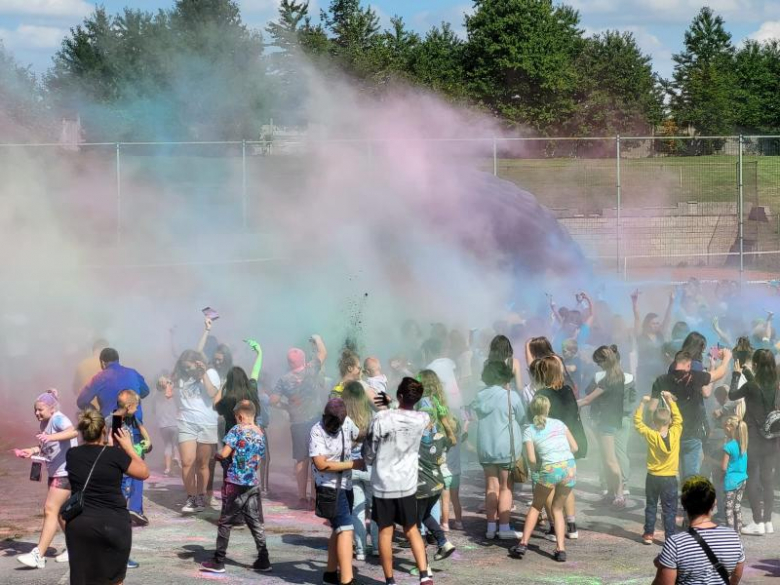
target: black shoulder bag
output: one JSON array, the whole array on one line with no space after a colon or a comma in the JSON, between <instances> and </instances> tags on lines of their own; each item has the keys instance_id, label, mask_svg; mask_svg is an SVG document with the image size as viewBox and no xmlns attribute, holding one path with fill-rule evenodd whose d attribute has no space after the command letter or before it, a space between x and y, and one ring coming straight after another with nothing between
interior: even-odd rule
<instances>
[{"instance_id":1,"label":"black shoulder bag","mask_svg":"<svg viewBox=\"0 0 780 585\"><path fill-rule=\"evenodd\" d=\"M688 533L700 546L711 563L718 573L725 585L729 585L730 581L729 574L726 568L718 559L712 550L709 546L693 527L689 527Z\"/></svg>"},{"instance_id":2,"label":"black shoulder bag","mask_svg":"<svg viewBox=\"0 0 780 585\"><path fill-rule=\"evenodd\" d=\"M315 515L321 518L330 520L335 518L338 514L338 500L339 494L342 488L343 471L338 473L336 488L321 486L316 486ZM340 459L341 463L345 460L346 450L343 426L341 430L342 446L342 451Z\"/></svg>"},{"instance_id":3,"label":"black shoulder bag","mask_svg":"<svg viewBox=\"0 0 780 585\"><path fill-rule=\"evenodd\" d=\"M84 485L81 490L75 492L65 501L60 510L60 515L66 523L77 517L83 512L84 504L84 495L96 465L106 448L106 446L104 446L93 463Z\"/></svg>"}]
</instances>

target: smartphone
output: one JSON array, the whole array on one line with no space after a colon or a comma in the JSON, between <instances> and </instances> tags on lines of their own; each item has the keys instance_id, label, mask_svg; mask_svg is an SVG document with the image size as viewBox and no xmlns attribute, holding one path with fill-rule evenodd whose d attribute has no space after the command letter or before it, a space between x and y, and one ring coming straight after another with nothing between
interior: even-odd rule
<instances>
[{"instance_id":1,"label":"smartphone","mask_svg":"<svg viewBox=\"0 0 780 585\"><path fill-rule=\"evenodd\" d=\"M43 465L46 461L46 458L38 456L31 457L32 462L30 474L30 480L33 481L40 482L42 478L42 469Z\"/></svg>"},{"instance_id":2,"label":"smartphone","mask_svg":"<svg viewBox=\"0 0 780 585\"><path fill-rule=\"evenodd\" d=\"M219 319L219 315L218 312L210 307L205 307L202 311L205 317L211 320L212 321Z\"/></svg>"},{"instance_id":3,"label":"smartphone","mask_svg":"<svg viewBox=\"0 0 780 585\"><path fill-rule=\"evenodd\" d=\"M122 415L118 415L114 414L112 417L112 436L116 436L118 432L123 426L123 422L124 418Z\"/></svg>"},{"instance_id":4,"label":"smartphone","mask_svg":"<svg viewBox=\"0 0 780 585\"><path fill-rule=\"evenodd\" d=\"M721 356L721 348L719 343L718 345L710 348L709 353L711 359L714 360L719 360Z\"/></svg>"}]
</instances>

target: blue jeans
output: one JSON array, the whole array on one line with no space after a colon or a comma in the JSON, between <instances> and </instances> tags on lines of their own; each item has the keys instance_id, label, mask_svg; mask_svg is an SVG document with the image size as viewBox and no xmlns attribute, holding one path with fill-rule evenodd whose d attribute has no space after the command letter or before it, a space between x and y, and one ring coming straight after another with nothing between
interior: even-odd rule
<instances>
[{"instance_id":1,"label":"blue jeans","mask_svg":"<svg viewBox=\"0 0 780 585\"><path fill-rule=\"evenodd\" d=\"M693 438L686 438L681 440L680 447L680 476L682 481L692 476L700 474L703 451L703 447L701 439Z\"/></svg>"},{"instance_id":2,"label":"blue jeans","mask_svg":"<svg viewBox=\"0 0 780 585\"><path fill-rule=\"evenodd\" d=\"M352 513L352 520L354 528L355 546L355 550L356 554L365 554L367 543L366 521L368 504L373 500L373 494L370 481L371 469L369 468L364 471L352 471L352 482L354 498L354 503ZM378 526L372 519L370 524L371 540L375 552L378 551Z\"/></svg>"},{"instance_id":3,"label":"blue jeans","mask_svg":"<svg viewBox=\"0 0 780 585\"><path fill-rule=\"evenodd\" d=\"M665 535L667 539L675 533L678 491L678 482L676 476L655 476L648 473L646 477L646 499L644 535L652 535L655 531L658 503L660 498Z\"/></svg>"},{"instance_id":4,"label":"blue jeans","mask_svg":"<svg viewBox=\"0 0 780 585\"><path fill-rule=\"evenodd\" d=\"M143 490L144 482L127 476L123 476L122 483L122 490L123 494L127 500L127 506L128 510L133 511L139 514L143 514Z\"/></svg>"}]
</instances>

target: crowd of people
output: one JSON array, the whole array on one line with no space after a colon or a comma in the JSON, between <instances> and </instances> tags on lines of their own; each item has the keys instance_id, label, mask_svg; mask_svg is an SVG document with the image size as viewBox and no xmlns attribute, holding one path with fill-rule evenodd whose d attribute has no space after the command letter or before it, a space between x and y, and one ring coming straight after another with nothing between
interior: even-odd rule
<instances>
[{"instance_id":1,"label":"crowd of people","mask_svg":"<svg viewBox=\"0 0 780 585\"><path fill-rule=\"evenodd\" d=\"M711 295L694 278L668 296L663 314L643 313L639 290L630 295L634 327L608 304L579 291L572 307L559 307L550 296L545 309L532 316L513 314L485 329L460 330L435 322L426 336L416 321L404 321L394 352L364 355L358 339L345 341L333 366L323 337L311 335L308 348L292 347L286 353L287 371L273 382L264 370L261 344L246 339L256 356L249 373L234 363L230 346L215 341L210 318L195 349L182 351L172 369L156 378L153 413L164 453L164 475L180 467L183 489L182 514L198 514L212 504L217 463L221 466L220 516L214 556L199 569L223 573L231 528L245 522L257 546L256 571L271 571L271 552L266 545L262 502L269 488L270 448L267 429L272 418L289 427L298 508L310 510L332 526L322 583L338 585L357 583L352 562L378 555L387 585L394 585L393 545L411 548L421 584L433 584L431 561L445 561L456 550L449 533L463 529L460 489L464 460L478 461L484 478L484 539L509 541L508 557L523 560L535 529L555 544L551 556L557 562L567 562L566 540L578 539L577 508L578 461L595 458L603 492L600 504L621 513L630 497L631 441L646 442L645 521L637 540L649 546L661 540L655 531L660 501L664 545L656 560L656 583L739 583L745 557L740 535L759 536L774 533L772 515L780 429L780 397L776 357L778 345L770 313L748 321L749 306L731 283L720 283ZM58 526L65 531L67 548L54 560L70 563L72 584L121 583L131 567L132 525L147 525L142 490L150 471L143 458L153 449L141 404L152 392L140 372L120 364L118 352L101 339L76 372L78 419L75 425L61 411L58 393L51 389L35 399L34 412L41 426L36 446L15 453L47 468L49 485L38 546L17 559L29 567L42 568ZM533 495L520 533L511 524L517 486L527 481ZM742 500L746 492L753 520L743 523Z\"/></svg>"}]
</instances>

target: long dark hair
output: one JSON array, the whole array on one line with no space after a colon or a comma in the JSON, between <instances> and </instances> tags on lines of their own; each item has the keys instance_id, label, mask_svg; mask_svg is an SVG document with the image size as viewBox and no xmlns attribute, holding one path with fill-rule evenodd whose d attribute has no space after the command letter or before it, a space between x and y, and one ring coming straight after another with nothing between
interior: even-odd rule
<instances>
[{"instance_id":1,"label":"long dark hair","mask_svg":"<svg viewBox=\"0 0 780 585\"><path fill-rule=\"evenodd\" d=\"M606 383L610 385L622 385L625 381L625 377L620 362L620 355L616 344L609 346L601 346L593 353L593 361L603 369L606 375L605 378Z\"/></svg>"},{"instance_id":2,"label":"long dark hair","mask_svg":"<svg viewBox=\"0 0 780 585\"><path fill-rule=\"evenodd\" d=\"M774 356L770 350L764 349L760 349L755 351L752 358L753 364L753 369L755 373L755 381L762 389L776 391L778 386L778 377L777 368Z\"/></svg>"},{"instance_id":3,"label":"long dark hair","mask_svg":"<svg viewBox=\"0 0 780 585\"><path fill-rule=\"evenodd\" d=\"M689 333L685 339L682 346L681 351L687 352L691 357L692 360L701 362L703 359L703 355L706 348L706 339L701 333L694 331Z\"/></svg>"},{"instance_id":4,"label":"long dark hair","mask_svg":"<svg viewBox=\"0 0 780 585\"><path fill-rule=\"evenodd\" d=\"M219 353L223 355L223 362L217 368L217 364L214 361L213 356L210 366L218 372L221 378L225 377L233 366L233 357L230 348L225 344L219 344L216 348L213 355Z\"/></svg>"},{"instance_id":5,"label":"long dark hair","mask_svg":"<svg viewBox=\"0 0 780 585\"><path fill-rule=\"evenodd\" d=\"M235 366L228 370L223 391L223 396L235 399L237 403L243 400L249 400L256 404L258 400L257 395L252 388L249 378L243 368Z\"/></svg>"},{"instance_id":6,"label":"long dark hair","mask_svg":"<svg viewBox=\"0 0 780 585\"><path fill-rule=\"evenodd\" d=\"M497 335L491 340L487 361L504 362L511 366L513 358L513 349L510 340L504 335Z\"/></svg>"},{"instance_id":7,"label":"long dark hair","mask_svg":"<svg viewBox=\"0 0 780 585\"><path fill-rule=\"evenodd\" d=\"M545 337L535 337L529 340L529 351L533 359L538 359L552 355L556 354L555 353L549 340Z\"/></svg>"},{"instance_id":8,"label":"long dark hair","mask_svg":"<svg viewBox=\"0 0 780 585\"><path fill-rule=\"evenodd\" d=\"M182 352L175 365L171 376L173 381L177 383L183 381L190 379L192 377L189 372L185 369L184 364L186 362L195 362L199 361L205 364L207 360L204 354L196 350L190 350L192 349Z\"/></svg>"}]
</instances>

